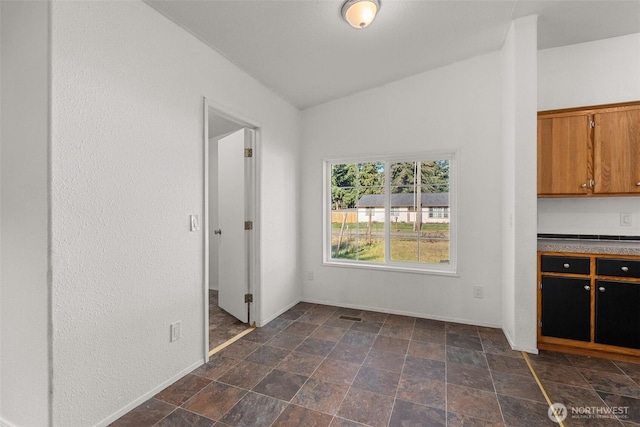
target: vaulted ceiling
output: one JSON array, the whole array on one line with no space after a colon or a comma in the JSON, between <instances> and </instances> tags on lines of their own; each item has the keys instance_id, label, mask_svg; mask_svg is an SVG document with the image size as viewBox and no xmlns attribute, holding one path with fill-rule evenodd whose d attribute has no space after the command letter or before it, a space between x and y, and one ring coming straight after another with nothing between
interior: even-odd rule
<instances>
[{"instance_id":1,"label":"vaulted ceiling","mask_svg":"<svg viewBox=\"0 0 640 427\"><path fill-rule=\"evenodd\" d=\"M471 57L500 49L511 21L529 15L538 15L538 49L545 49L640 32L640 0L603 0L595 1L573 0L532 1L516 0L382 0L379 14L371 26L363 30L354 29L341 19L341 0L145 0L148 4L190 32L286 100L301 109L309 107Z\"/></svg>"}]
</instances>

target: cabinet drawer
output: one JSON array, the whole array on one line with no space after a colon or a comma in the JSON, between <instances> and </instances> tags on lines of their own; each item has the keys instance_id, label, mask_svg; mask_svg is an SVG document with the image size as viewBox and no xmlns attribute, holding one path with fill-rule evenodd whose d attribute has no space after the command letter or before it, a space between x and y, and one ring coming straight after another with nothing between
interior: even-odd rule
<instances>
[{"instance_id":1,"label":"cabinet drawer","mask_svg":"<svg viewBox=\"0 0 640 427\"><path fill-rule=\"evenodd\" d=\"M574 274L590 274L590 259L586 257L577 257L557 256L543 255L541 258L541 271L546 272L573 273Z\"/></svg>"},{"instance_id":2,"label":"cabinet drawer","mask_svg":"<svg viewBox=\"0 0 640 427\"><path fill-rule=\"evenodd\" d=\"M596 274L599 275L625 277L640 278L640 260L618 259L614 259L598 258L596 261Z\"/></svg>"}]
</instances>

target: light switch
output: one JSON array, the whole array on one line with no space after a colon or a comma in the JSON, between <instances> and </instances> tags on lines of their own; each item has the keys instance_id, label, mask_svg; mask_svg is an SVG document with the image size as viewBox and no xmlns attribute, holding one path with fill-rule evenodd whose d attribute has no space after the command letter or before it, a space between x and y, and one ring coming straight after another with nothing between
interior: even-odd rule
<instances>
[{"instance_id":1,"label":"light switch","mask_svg":"<svg viewBox=\"0 0 640 427\"><path fill-rule=\"evenodd\" d=\"M632 214L630 213L620 213L620 226L632 226Z\"/></svg>"},{"instance_id":2,"label":"light switch","mask_svg":"<svg viewBox=\"0 0 640 427\"><path fill-rule=\"evenodd\" d=\"M194 232L200 230L200 227L198 217L197 215L190 215L190 231Z\"/></svg>"}]
</instances>

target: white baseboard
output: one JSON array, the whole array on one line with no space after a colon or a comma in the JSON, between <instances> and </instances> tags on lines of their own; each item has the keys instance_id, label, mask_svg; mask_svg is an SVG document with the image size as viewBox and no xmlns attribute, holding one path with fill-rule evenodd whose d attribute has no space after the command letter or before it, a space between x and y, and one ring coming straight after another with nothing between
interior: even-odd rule
<instances>
[{"instance_id":1,"label":"white baseboard","mask_svg":"<svg viewBox=\"0 0 640 427\"><path fill-rule=\"evenodd\" d=\"M370 307L362 305L337 303L330 301L326 301L303 298L302 301L305 302L348 308L393 314L441 321L466 324L470 325L494 328L501 328L501 325L488 322L479 322L475 320L466 319L444 316L433 316L420 313L414 313L409 311L384 309L376 307Z\"/></svg>"},{"instance_id":2,"label":"white baseboard","mask_svg":"<svg viewBox=\"0 0 640 427\"><path fill-rule=\"evenodd\" d=\"M95 427L102 427L108 425L132 410L172 384L204 363L204 359L200 359L200 360L172 377L138 398L129 404L125 406L96 424ZM13 427L12 425L7 427Z\"/></svg>"},{"instance_id":3,"label":"white baseboard","mask_svg":"<svg viewBox=\"0 0 640 427\"><path fill-rule=\"evenodd\" d=\"M538 354L538 349L534 347L534 348L519 346L514 344L512 339L510 335L503 329L502 328L503 333L512 349L518 351L523 351L532 354Z\"/></svg>"},{"instance_id":4,"label":"white baseboard","mask_svg":"<svg viewBox=\"0 0 640 427\"><path fill-rule=\"evenodd\" d=\"M268 324L271 321L299 303L302 300L297 300L295 301L273 315L268 318L263 320L264 321L259 322L257 326L261 327Z\"/></svg>"},{"instance_id":5,"label":"white baseboard","mask_svg":"<svg viewBox=\"0 0 640 427\"><path fill-rule=\"evenodd\" d=\"M0 427L16 427L16 426L3 419L4 418L0 417Z\"/></svg>"}]
</instances>

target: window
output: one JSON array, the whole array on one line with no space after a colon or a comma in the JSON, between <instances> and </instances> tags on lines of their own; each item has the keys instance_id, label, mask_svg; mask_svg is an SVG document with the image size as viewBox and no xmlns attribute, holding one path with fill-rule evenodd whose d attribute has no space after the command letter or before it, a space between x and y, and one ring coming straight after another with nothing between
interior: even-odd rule
<instances>
[{"instance_id":1,"label":"window","mask_svg":"<svg viewBox=\"0 0 640 427\"><path fill-rule=\"evenodd\" d=\"M325 263L401 270L455 273L455 202L454 179L455 167L453 154L441 154L371 159L339 159L325 162L326 195L325 236Z\"/></svg>"}]
</instances>

